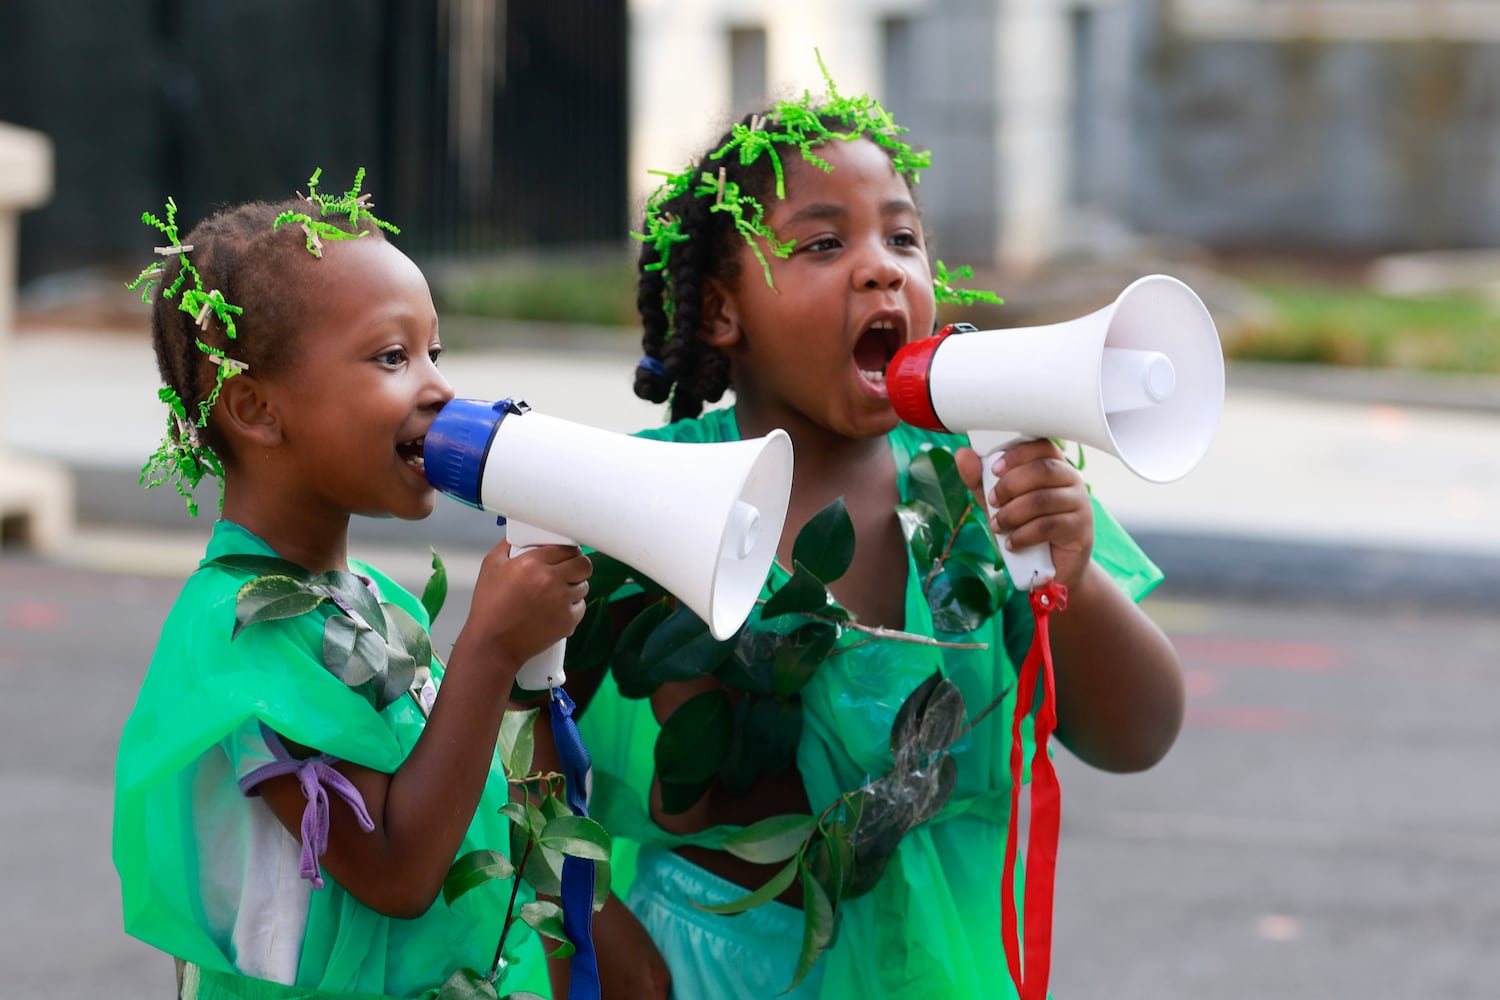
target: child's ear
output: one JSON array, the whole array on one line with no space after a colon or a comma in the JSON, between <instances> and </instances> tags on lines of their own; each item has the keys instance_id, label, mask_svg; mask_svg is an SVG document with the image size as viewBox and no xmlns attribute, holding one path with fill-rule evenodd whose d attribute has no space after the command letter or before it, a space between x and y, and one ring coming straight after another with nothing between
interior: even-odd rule
<instances>
[{"instance_id":1,"label":"child's ear","mask_svg":"<svg viewBox=\"0 0 1500 1000\"><path fill-rule=\"evenodd\" d=\"M253 446L269 448L281 444L282 430L277 412L262 383L246 372L225 380L221 389L217 407L220 430L233 441L242 441Z\"/></svg>"},{"instance_id":2,"label":"child's ear","mask_svg":"<svg viewBox=\"0 0 1500 1000\"><path fill-rule=\"evenodd\" d=\"M710 346L725 349L741 340L742 329L738 320L736 304L732 294L719 279L709 278L704 281L702 287L702 308L700 320L699 338Z\"/></svg>"}]
</instances>

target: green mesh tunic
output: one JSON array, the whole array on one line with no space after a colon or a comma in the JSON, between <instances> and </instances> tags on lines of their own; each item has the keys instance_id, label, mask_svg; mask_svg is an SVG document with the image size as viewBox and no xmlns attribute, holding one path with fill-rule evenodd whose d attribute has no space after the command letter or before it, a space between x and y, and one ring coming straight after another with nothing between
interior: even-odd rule
<instances>
[{"instance_id":1,"label":"green mesh tunic","mask_svg":"<svg viewBox=\"0 0 1500 1000\"><path fill-rule=\"evenodd\" d=\"M238 734L258 729L257 721L280 736L339 759L389 773L399 768L421 733L426 720L413 698L401 697L378 714L367 700L328 672L321 661L323 612L254 624L232 641L236 595L248 574L202 565L187 581L165 624L135 707L124 728L117 760L113 855L121 883L126 931L200 968L190 971L194 995L205 997L316 997L319 993L414 997L438 986L456 968L490 969L510 888L492 882L448 906L440 897L423 916L411 920L388 918L364 906L330 878L309 893L295 868L272 879L288 893L307 895L305 928L302 932L294 991L239 976L226 917L205 901L221 898L244 862L202 832L220 821L226 830L242 829L247 817L236 810L270 810L260 797L240 795L230 761ZM509 824L497 813L509 794L499 758L493 760L482 800L458 854L486 847L508 853ZM519 920L506 943L511 965L500 992L524 989L550 996L540 940ZM262 541L233 523L219 521L203 562L228 554L275 555ZM421 602L379 571L365 564L351 564L352 571L373 581L383 600L399 605L426 627L431 626ZM435 661L431 670L440 685L442 665ZM210 801L220 816L201 815Z\"/></svg>"},{"instance_id":2,"label":"green mesh tunic","mask_svg":"<svg viewBox=\"0 0 1500 1000\"><path fill-rule=\"evenodd\" d=\"M796 759L813 812L891 768L890 731L898 710L910 693L938 669L960 688L971 715L1009 689L1003 705L954 747L959 776L952 799L939 816L907 833L873 892L840 904L840 925L834 945L820 960L827 965L821 995L829 1000L852 997L927 1000L932 997L1012 997L1000 933L1003 858L1009 807L1009 736L1018 668L1031 641L1032 621L1024 593L1013 593L1002 611L972 633L942 635L945 640L988 643L985 650L939 648L893 640L866 641L869 637L849 629L802 692L804 724ZM614 890L623 896L633 876L634 844L715 846L734 827L718 827L690 837L670 835L648 819L647 799L653 775L653 746L659 729L647 699L623 699L608 678L582 718L581 729L594 759L595 791L590 810L614 835ZM1162 580L1158 569L1096 501L1093 558L1137 601ZM720 442L740 439L732 408L646 432L642 436L685 442ZM903 501L909 497L907 469L913 456L931 446L952 448L966 443L962 437L930 433L903 424L889 435ZM934 636L932 616L913 571L908 576L905 631ZM781 586L788 574L774 565L767 585ZM1023 728L1025 760L1032 752L1030 733Z\"/></svg>"}]
</instances>

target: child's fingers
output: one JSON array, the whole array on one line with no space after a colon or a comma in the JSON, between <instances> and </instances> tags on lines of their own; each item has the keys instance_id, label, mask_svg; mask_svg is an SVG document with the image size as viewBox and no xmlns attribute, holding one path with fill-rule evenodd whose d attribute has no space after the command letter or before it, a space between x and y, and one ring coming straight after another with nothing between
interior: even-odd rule
<instances>
[{"instance_id":1,"label":"child's fingers","mask_svg":"<svg viewBox=\"0 0 1500 1000\"><path fill-rule=\"evenodd\" d=\"M1087 540L1091 527L1087 518L1077 510L1070 509L1059 512L1040 514L1020 522L1013 528L1000 529L1009 532L1006 541L1007 548L1020 549L1043 543L1076 546Z\"/></svg>"},{"instance_id":2,"label":"child's fingers","mask_svg":"<svg viewBox=\"0 0 1500 1000\"><path fill-rule=\"evenodd\" d=\"M1055 522L1065 518L1072 523L1085 514L1076 492L1069 488L1045 488L1027 492L1010 499L997 508L991 521L997 531L1014 533L1040 520Z\"/></svg>"},{"instance_id":3,"label":"child's fingers","mask_svg":"<svg viewBox=\"0 0 1500 1000\"><path fill-rule=\"evenodd\" d=\"M1018 464L1012 463L1008 452L998 479L989 499L992 507L1003 507L1020 497L1041 490L1083 488L1083 481L1079 471L1061 457L1035 457L1028 461Z\"/></svg>"}]
</instances>

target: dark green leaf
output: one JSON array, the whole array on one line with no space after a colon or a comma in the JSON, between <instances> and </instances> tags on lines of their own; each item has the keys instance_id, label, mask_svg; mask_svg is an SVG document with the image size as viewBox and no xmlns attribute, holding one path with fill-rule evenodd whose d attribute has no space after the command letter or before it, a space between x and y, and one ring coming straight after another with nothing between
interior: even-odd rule
<instances>
[{"instance_id":1,"label":"dark green leaf","mask_svg":"<svg viewBox=\"0 0 1500 1000\"><path fill-rule=\"evenodd\" d=\"M662 780L658 781L663 813L675 815L685 812L698 803L714 780L713 775L700 781L690 784L685 784Z\"/></svg>"},{"instance_id":2,"label":"dark green leaf","mask_svg":"<svg viewBox=\"0 0 1500 1000\"><path fill-rule=\"evenodd\" d=\"M501 853L491 850L477 850L459 857L450 868L443 885L444 900L450 905L468 892L492 879L499 880L508 880L514 877L515 869L510 860Z\"/></svg>"},{"instance_id":3,"label":"dark green leaf","mask_svg":"<svg viewBox=\"0 0 1500 1000\"><path fill-rule=\"evenodd\" d=\"M725 685L733 689L767 696L774 690L772 671L776 649L786 638L778 633L754 628L745 628L739 632L732 655L722 663L716 673Z\"/></svg>"},{"instance_id":4,"label":"dark green leaf","mask_svg":"<svg viewBox=\"0 0 1500 1000\"><path fill-rule=\"evenodd\" d=\"M498 1000L495 988L484 975L474 970L465 968L454 972L443 984L437 996L437 1000Z\"/></svg>"},{"instance_id":5,"label":"dark green leaf","mask_svg":"<svg viewBox=\"0 0 1500 1000\"><path fill-rule=\"evenodd\" d=\"M950 558L929 586L927 597L937 631L953 634L963 634L976 630L994 614L1006 590L990 565L982 558L960 553Z\"/></svg>"},{"instance_id":6,"label":"dark green leaf","mask_svg":"<svg viewBox=\"0 0 1500 1000\"><path fill-rule=\"evenodd\" d=\"M626 698L646 698L656 691L659 684L654 683L642 658L642 649L650 634L671 612L665 601L657 601L646 608L625 627L616 646L611 669L621 695Z\"/></svg>"},{"instance_id":7,"label":"dark green leaf","mask_svg":"<svg viewBox=\"0 0 1500 1000\"><path fill-rule=\"evenodd\" d=\"M734 651L734 638L722 642L714 639L703 620L686 607L680 607L672 613L647 637L641 652L642 662L653 689L661 684L699 679L713 672Z\"/></svg>"},{"instance_id":8,"label":"dark green leaf","mask_svg":"<svg viewBox=\"0 0 1500 1000\"><path fill-rule=\"evenodd\" d=\"M752 863L767 864L791 858L796 854L816 824L815 818L809 815L782 815L771 817L742 828L724 839L721 844L726 851Z\"/></svg>"},{"instance_id":9,"label":"dark green leaf","mask_svg":"<svg viewBox=\"0 0 1500 1000\"><path fill-rule=\"evenodd\" d=\"M960 523L967 509L976 499L958 473L955 458L952 452L941 448L932 448L920 453L911 460L908 471L909 491L912 497L929 505L938 512L942 525L939 537L946 538Z\"/></svg>"},{"instance_id":10,"label":"dark green leaf","mask_svg":"<svg viewBox=\"0 0 1500 1000\"><path fill-rule=\"evenodd\" d=\"M526 825L513 823L511 827L510 856L514 859L527 858L520 872L521 879L540 895L559 896L561 892L561 875L563 855L559 852L537 845L533 845L528 858L525 854L529 835ZM535 829L539 829L546 824L537 812Z\"/></svg>"},{"instance_id":11,"label":"dark green leaf","mask_svg":"<svg viewBox=\"0 0 1500 1000\"><path fill-rule=\"evenodd\" d=\"M856 898L870 891L880 878L908 828L906 820L915 814L911 809L892 808L884 796L883 782L876 782L874 788L857 793L861 798L860 806L853 810L851 843L854 849L853 872L845 887L844 898Z\"/></svg>"},{"instance_id":12,"label":"dark green leaf","mask_svg":"<svg viewBox=\"0 0 1500 1000\"><path fill-rule=\"evenodd\" d=\"M539 707L526 710L507 711L502 718L497 744L499 755L508 777L513 780L521 779L530 774L534 752L534 733L535 721L539 713Z\"/></svg>"},{"instance_id":13,"label":"dark green leaf","mask_svg":"<svg viewBox=\"0 0 1500 1000\"><path fill-rule=\"evenodd\" d=\"M804 865L802 871L804 923L804 937L802 947L792 983L787 987L788 991L795 987L806 975L831 942L834 931L834 916L833 905L822 885L811 874Z\"/></svg>"},{"instance_id":14,"label":"dark green leaf","mask_svg":"<svg viewBox=\"0 0 1500 1000\"><path fill-rule=\"evenodd\" d=\"M528 836L532 835L535 831L530 825L530 812L526 803L514 802L508 802L499 808L498 813L508 818L512 824Z\"/></svg>"},{"instance_id":15,"label":"dark green leaf","mask_svg":"<svg viewBox=\"0 0 1500 1000\"><path fill-rule=\"evenodd\" d=\"M558 851L568 856L597 861L608 861L610 856L610 836L598 822L588 817L569 814L550 820L539 835L539 842L546 848Z\"/></svg>"},{"instance_id":16,"label":"dark green leaf","mask_svg":"<svg viewBox=\"0 0 1500 1000\"><path fill-rule=\"evenodd\" d=\"M759 696L749 696L734 703L733 739L717 778L729 794L742 795L748 792L759 777L783 774L795 764L796 746L801 734L802 716L800 704Z\"/></svg>"},{"instance_id":17,"label":"dark green leaf","mask_svg":"<svg viewBox=\"0 0 1500 1000\"><path fill-rule=\"evenodd\" d=\"M540 934L560 942L560 947L547 955L550 958L564 958L572 955L576 949L564 931L563 916L561 908L554 902L541 900L523 904L519 915L521 920Z\"/></svg>"},{"instance_id":18,"label":"dark green leaf","mask_svg":"<svg viewBox=\"0 0 1500 1000\"><path fill-rule=\"evenodd\" d=\"M753 892L738 899L719 904L703 904L690 900L696 908L723 915L731 915L740 913L774 900L791 885L797 876L800 865L800 859L793 859L765 884Z\"/></svg>"},{"instance_id":19,"label":"dark green leaf","mask_svg":"<svg viewBox=\"0 0 1500 1000\"><path fill-rule=\"evenodd\" d=\"M205 563L205 566L219 567L260 576L285 576L301 581L309 581L313 575L299 565L279 557L249 554L231 554L218 557Z\"/></svg>"},{"instance_id":20,"label":"dark green leaf","mask_svg":"<svg viewBox=\"0 0 1500 1000\"><path fill-rule=\"evenodd\" d=\"M242 629L258 622L296 617L310 612L325 601L323 595L311 593L302 582L288 576L262 576L246 582L237 593L236 606L236 624L232 636L237 636Z\"/></svg>"},{"instance_id":21,"label":"dark green leaf","mask_svg":"<svg viewBox=\"0 0 1500 1000\"><path fill-rule=\"evenodd\" d=\"M812 678L838 640L840 633L839 626L824 622L813 622L803 626L784 638L776 647L772 668L773 693L781 697L790 697L802 689Z\"/></svg>"},{"instance_id":22,"label":"dark green leaf","mask_svg":"<svg viewBox=\"0 0 1500 1000\"><path fill-rule=\"evenodd\" d=\"M768 620L784 614L826 612L832 605L832 598L826 587L813 573L800 563L795 563L792 577L767 600L760 613L761 620Z\"/></svg>"},{"instance_id":23,"label":"dark green leaf","mask_svg":"<svg viewBox=\"0 0 1500 1000\"><path fill-rule=\"evenodd\" d=\"M314 582L315 587L322 588L345 613L380 633L382 639L389 639L385 618L381 611L377 598L358 576L344 571L333 570L319 576Z\"/></svg>"},{"instance_id":24,"label":"dark green leaf","mask_svg":"<svg viewBox=\"0 0 1500 1000\"><path fill-rule=\"evenodd\" d=\"M586 601L584 617L566 642L564 653L564 671L570 676L595 671L610 660L614 642L612 606L605 598Z\"/></svg>"},{"instance_id":25,"label":"dark green leaf","mask_svg":"<svg viewBox=\"0 0 1500 1000\"><path fill-rule=\"evenodd\" d=\"M941 515L929 504L920 500L912 500L896 506L896 511L900 526L919 572L925 574L941 553L940 540L946 540L948 530L942 523Z\"/></svg>"},{"instance_id":26,"label":"dark green leaf","mask_svg":"<svg viewBox=\"0 0 1500 1000\"><path fill-rule=\"evenodd\" d=\"M386 666L375 704L376 710L380 711L407 693L414 684L417 667L416 661L403 649L397 646L386 644Z\"/></svg>"},{"instance_id":27,"label":"dark green leaf","mask_svg":"<svg viewBox=\"0 0 1500 1000\"><path fill-rule=\"evenodd\" d=\"M732 712L727 695L723 690L715 689L696 695L679 706L663 724L655 744L654 755L658 775L663 781L686 785L692 785L712 778L719 769L728 751L732 735Z\"/></svg>"},{"instance_id":28,"label":"dark green leaf","mask_svg":"<svg viewBox=\"0 0 1500 1000\"><path fill-rule=\"evenodd\" d=\"M448 580L446 568L435 548L430 548L432 556L432 573L427 581L421 596L421 602L428 616L430 622L435 622L446 601L448 590Z\"/></svg>"},{"instance_id":29,"label":"dark green leaf","mask_svg":"<svg viewBox=\"0 0 1500 1000\"><path fill-rule=\"evenodd\" d=\"M794 563L805 567L816 579L825 584L835 581L846 572L853 558L855 543L854 529L844 499L840 497L815 514L798 533L794 543L792 556Z\"/></svg>"}]
</instances>

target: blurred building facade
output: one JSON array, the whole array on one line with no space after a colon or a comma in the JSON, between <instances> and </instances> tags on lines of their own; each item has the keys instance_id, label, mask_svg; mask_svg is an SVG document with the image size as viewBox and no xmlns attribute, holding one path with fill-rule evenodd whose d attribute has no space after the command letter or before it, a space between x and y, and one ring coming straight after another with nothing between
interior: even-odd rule
<instances>
[{"instance_id":1,"label":"blurred building facade","mask_svg":"<svg viewBox=\"0 0 1500 1000\"><path fill-rule=\"evenodd\" d=\"M485 0L134 0L84 5L11 0L0 6L0 119L51 135L57 150L57 191L51 205L22 217L22 278L88 265L99 257L134 255L144 244L138 214L173 194L190 224L218 202L281 195L321 165L327 185L343 185L360 164L414 250L458 254L573 244L623 245L656 169L677 170L737 114L803 89L822 90L815 49L843 90L876 93L937 163L920 192L938 251L951 259L1021 267L1138 232L1176 237L1208 247L1348 253L1500 245L1500 0L578 0L551 5Z\"/></svg>"}]
</instances>

